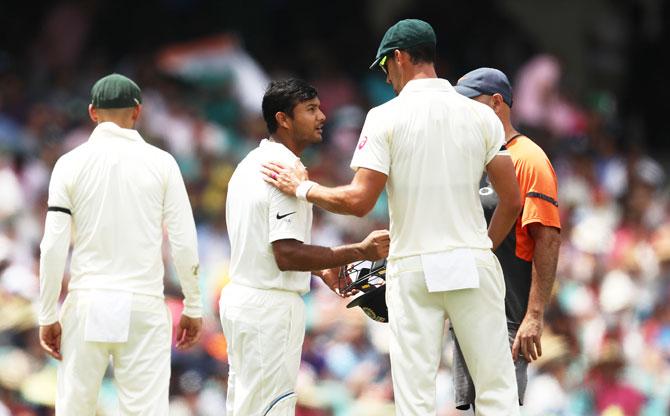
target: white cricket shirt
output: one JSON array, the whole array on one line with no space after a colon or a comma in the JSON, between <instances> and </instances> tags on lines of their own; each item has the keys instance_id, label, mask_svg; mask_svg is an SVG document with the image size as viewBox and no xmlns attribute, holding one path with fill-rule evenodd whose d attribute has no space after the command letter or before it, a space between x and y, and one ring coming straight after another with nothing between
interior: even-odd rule
<instances>
[{"instance_id":1,"label":"white cricket shirt","mask_svg":"<svg viewBox=\"0 0 670 416\"><path fill-rule=\"evenodd\" d=\"M145 142L136 130L122 128L111 122L98 124L88 141L62 156L55 165L49 187L48 210L44 237L41 244L40 273L40 325L46 325L57 321L57 304L72 230L73 250L70 268L69 290L84 289L108 289L162 297L164 269L162 259L163 223L167 229L172 255L184 295L184 315L197 318L202 315L198 279L197 240L193 216L186 190L178 165L171 155Z\"/></svg>"},{"instance_id":2,"label":"white cricket shirt","mask_svg":"<svg viewBox=\"0 0 670 416\"><path fill-rule=\"evenodd\" d=\"M447 80L434 78L409 81L395 99L369 111L351 163L352 169L367 168L389 175L386 187L388 193L391 241L389 259L393 258L437 252L463 247L485 249L492 247L478 193L480 179L486 166L499 151L504 142L504 131L500 121L489 107L458 94Z\"/></svg>"},{"instance_id":3,"label":"white cricket shirt","mask_svg":"<svg viewBox=\"0 0 670 416\"><path fill-rule=\"evenodd\" d=\"M312 221L312 204L284 194L264 181L261 171L261 165L265 162L276 161L288 166L293 166L300 159L282 144L264 139L257 148L251 151L237 166L228 185L226 208L226 222L231 245L230 277L232 282L254 288L293 291L303 294L309 291L310 272L280 271L274 257L271 242L284 239L294 239L309 245Z\"/></svg>"}]
</instances>

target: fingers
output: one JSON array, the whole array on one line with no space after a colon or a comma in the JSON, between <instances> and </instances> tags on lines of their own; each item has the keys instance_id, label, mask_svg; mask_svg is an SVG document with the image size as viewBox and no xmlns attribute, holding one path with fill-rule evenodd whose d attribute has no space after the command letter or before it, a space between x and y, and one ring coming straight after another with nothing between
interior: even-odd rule
<instances>
[{"instance_id":1,"label":"fingers","mask_svg":"<svg viewBox=\"0 0 670 416\"><path fill-rule=\"evenodd\" d=\"M512 348L512 353L513 361L516 361L518 358L519 356L520 344L519 338L517 333L517 337L515 337Z\"/></svg>"},{"instance_id":2,"label":"fingers","mask_svg":"<svg viewBox=\"0 0 670 416\"><path fill-rule=\"evenodd\" d=\"M518 359L519 352L529 362L536 360L542 354L541 350L541 346L540 337L536 336L519 336L517 333L512 349L512 355L514 360Z\"/></svg>"},{"instance_id":3,"label":"fingers","mask_svg":"<svg viewBox=\"0 0 670 416\"><path fill-rule=\"evenodd\" d=\"M54 336L54 335L50 333L48 334L41 334L40 340L40 344L43 350L49 355L57 360L62 360L62 356L60 352L60 343L61 339L60 334Z\"/></svg>"},{"instance_id":4,"label":"fingers","mask_svg":"<svg viewBox=\"0 0 670 416\"><path fill-rule=\"evenodd\" d=\"M180 350L185 350L191 347L197 343L201 337L202 327L200 318L188 318L183 316L180 322L177 337L176 347Z\"/></svg>"},{"instance_id":5,"label":"fingers","mask_svg":"<svg viewBox=\"0 0 670 416\"><path fill-rule=\"evenodd\" d=\"M271 184L276 183L277 175L277 173L273 170L262 167L261 170L263 177L265 181L271 183Z\"/></svg>"},{"instance_id":6,"label":"fingers","mask_svg":"<svg viewBox=\"0 0 670 416\"><path fill-rule=\"evenodd\" d=\"M286 168L285 166L278 162L272 161L268 162L266 162L262 164L264 168L274 171L275 173L279 173Z\"/></svg>"}]
</instances>

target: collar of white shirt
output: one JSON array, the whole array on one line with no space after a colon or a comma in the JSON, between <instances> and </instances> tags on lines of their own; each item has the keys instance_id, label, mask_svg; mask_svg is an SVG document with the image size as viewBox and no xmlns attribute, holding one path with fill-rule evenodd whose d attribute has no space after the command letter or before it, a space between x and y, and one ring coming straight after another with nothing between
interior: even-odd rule
<instances>
[{"instance_id":1,"label":"collar of white shirt","mask_svg":"<svg viewBox=\"0 0 670 416\"><path fill-rule=\"evenodd\" d=\"M404 87L401 91L400 95L408 93L424 91L455 91L455 90L448 80L439 78L426 78L420 79L410 80Z\"/></svg>"},{"instance_id":2,"label":"collar of white shirt","mask_svg":"<svg viewBox=\"0 0 670 416\"><path fill-rule=\"evenodd\" d=\"M132 129L128 129L120 127L112 122L104 122L97 125L97 126L92 133L89 140L96 140L101 138L105 138L111 136L115 136L123 138L134 141L143 141L142 137L136 130Z\"/></svg>"}]
</instances>

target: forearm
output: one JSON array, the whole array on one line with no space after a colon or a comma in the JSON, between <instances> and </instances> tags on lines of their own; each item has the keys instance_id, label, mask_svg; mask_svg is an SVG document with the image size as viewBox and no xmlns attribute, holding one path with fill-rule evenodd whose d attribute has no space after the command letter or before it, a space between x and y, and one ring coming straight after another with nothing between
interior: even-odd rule
<instances>
[{"instance_id":1,"label":"forearm","mask_svg":"<svg viewBox=\"0 0 670 416\"><path fill-rule=\"evenodd\" d=\"M320 277L320 270L341 266L356 261L364 260L365 256L360 244L352 244L332 248L313 245L308 245L298 242L287 247L279 248L275 250L275 257L279 268L284 271L288 270L297 271L311 271Z\"/></svg>"},{"instance_id":2,"label":"forearm","mask_svg":"<svg viewBox=\"0 0 670 416\"><path fill-rule=\"evenodd\" d=\"M48 325L58 321L58 314L57 307L70 244L71 232L71 220L69 215L57 212L53 213L49 212L47 216L45 227L45 233L40 245L40 267L39 272L40 284L39 307L38 321L39 325Z\"/></svg>"},{"instance_id":3,"label":"forearm","mask_svg":"<svg viewBox=\"0 0 670 416\"><path fill-rule=\"evenodd\" d=\"M199 262L195 232L195 227L191 230L180 233L173 232L169 237L173 260L184 298L184 307L183 314L193 318L197 318L202 316L202 309L199 282Z\"/></svg>"},{"instance_id":4,"label":"forearm","mask_svg":"<svg viewBox=\"0 0 670 416\"><path fill-rule=\"evenodd\" d=\"M545 308L549 301L554 283L555 279L560 243L560 240L557 235L546 235L535 241L535 248L533 260L533 269L527 313L535 317L542 317L544 313Z\"/></svg>"},{"instance_id":5,"label":"forearm","mask_svg":"<svg viewBox=\"0 0 670 416\"><path fill-rule=\"evenodd\" d=\"M173 254L175 268L180 284L184 298L184 305L183 314L192 318L197 318L202 316L202 310L201 297L199 283L199 267L197 253L190 250L182 250L176 254Z\"/></svg>"},{"instance_id":6,"label":"forearm","mask_svg":"<svg viewBox=\"0 0 670 416\"><path fill-rule=\"evenodd\" d=\"M506 204L501 201L494 211L488 229L488 235L493 244L492 250L496 250L510 232L514 226L519 214L519 206L512 204Z\"/></svg>"},{"instance_id":7,"label":"forearm","mask_svg":"<svg viewBox=\"0 0 670 416\"><path fill-rule=\"evenodd\" d=\"M370 208L365 200L360 196L360 192L357 187L353 184L335 187L328 187L316 184L310 188L307 194L307 200L319 206L324 209L334 213L349 215L353 215L361 217L368 213L374 205Z\"/></svg>"},{"instance_id":8,"label":"forearm","mask_svg":"<svg viewBox=\"0 0 670 416\"><path fill-rule=\"evenodd\" d=\"M170 246L177 276L179 280L184 298L184 307L183 314L193 318L197 318L202 316L202 308L199 283L199 261L197 245L197 238L195 226L191 213L184 208L182 215L175 218L169 218L167 229Z\"/></svg>"}]
</instances>

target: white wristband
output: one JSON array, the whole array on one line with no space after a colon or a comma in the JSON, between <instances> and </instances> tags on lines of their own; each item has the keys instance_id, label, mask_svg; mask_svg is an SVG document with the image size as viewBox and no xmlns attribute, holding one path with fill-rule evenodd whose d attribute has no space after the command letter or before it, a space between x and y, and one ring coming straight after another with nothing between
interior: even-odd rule
<instances>
[{"instance_id":1,"label":"white wristband","mask_svg":"<svg viewBox=\"0 0 670 416\"><path fill-rule=\"evenodd\" d=\"M307 180L308 181L303 181L299 184L297 188L296 187L295 196L299 199L305 201L307 201L307 194L312 187L317 184L315 182Z\"/></svg>"}]
</instances>

